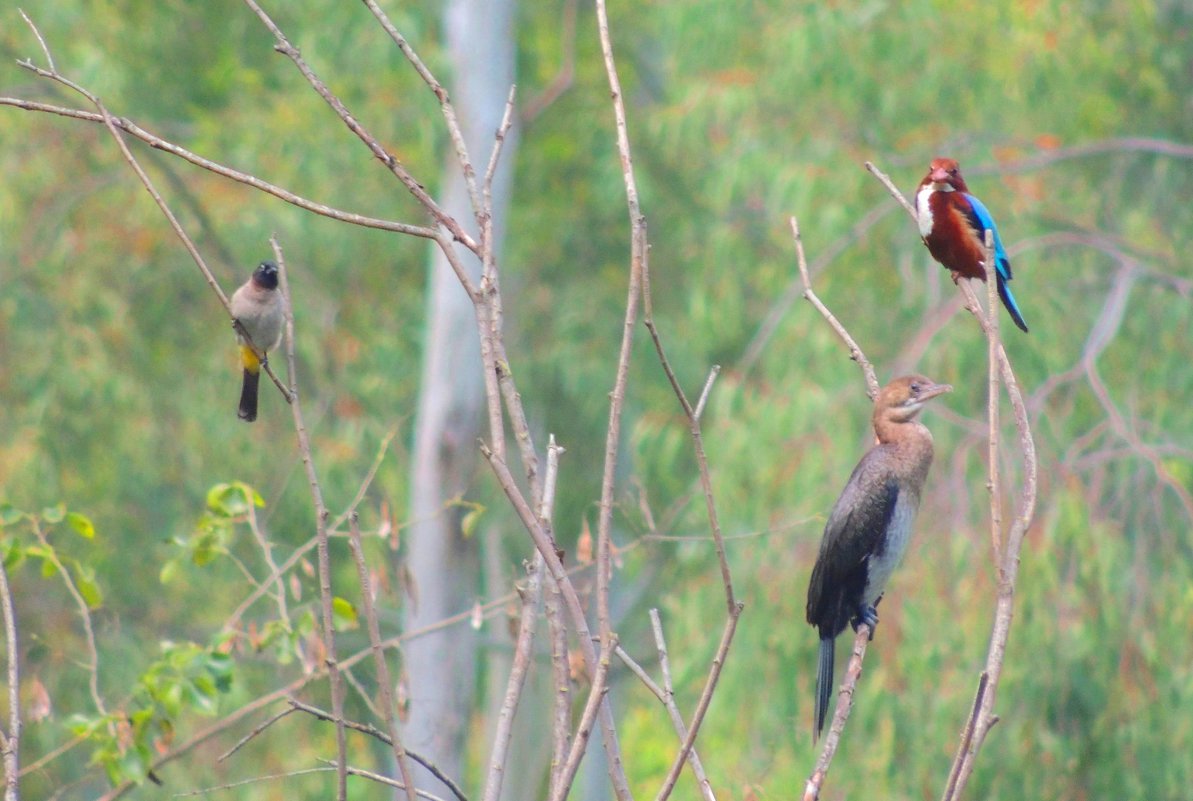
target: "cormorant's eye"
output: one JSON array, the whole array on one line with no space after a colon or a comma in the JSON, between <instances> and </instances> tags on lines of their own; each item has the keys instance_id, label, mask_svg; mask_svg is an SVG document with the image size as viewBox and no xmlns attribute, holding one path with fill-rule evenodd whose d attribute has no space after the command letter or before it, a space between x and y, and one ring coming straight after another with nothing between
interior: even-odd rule
<instances>
[{"instance_id":1,"label":"cormorant's eye","mask_svg":"<svg viewBox=\"0 0 1193 801\"><path fill-rule=\"evenodd\" d=\"M916 395L920 394L921 389L921 385L917 382L912 382L909 387L912 395Z\"/></svg>"}]
</instances>

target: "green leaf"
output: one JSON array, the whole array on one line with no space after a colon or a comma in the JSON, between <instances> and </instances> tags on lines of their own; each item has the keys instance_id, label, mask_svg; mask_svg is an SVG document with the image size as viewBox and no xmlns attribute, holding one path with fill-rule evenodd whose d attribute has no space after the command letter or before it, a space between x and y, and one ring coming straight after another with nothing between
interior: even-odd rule
<instances>
[{"instance_id":1,"label":"green leaf","mask_svg":"<svg viewBox=\"0 0 1193 801\"><path fill-rule=\"evenodd\" d=\"M42 512L41 516L44 521L51 524L56 524L60 522L65 518L66 512L64 505L59 504L52 507L46 507Z\"/></svg>"},{"instance_id":2,"label":"green leaf","mask_svg":"<svg viewBox=\"0 0 1193 801\"><path fill-rule=\"evenodd\" d=\"M484 506L480 504L475 504L471 510L465 514L461 520L461 532L465 538L471 537L474 532L478 521L485 510Z\"/></svg>"},{"instance_id":3,"label":"green leaf","mask_svg":"<svg viewBox=\"0 0 1193 801\"><path fill-rule=\"evenodd\" d=\"M48 578L55 575L58 571L57 566L48 556L42 559L41 569L40 573L43 578Z\"/></svg>"},{"instance_id":4,"label":"green leaf","mask_svg":"<svg viewBox=\"0 0 1193 801\"><path fill-rule=\"evenodd\" d=\"M0 527L5 526L12 525L22 520L25 514L17 509L9 502L4 502L0 504Z\"/></svg>"},{"instance_id":5,"label":"green leaf","mask_svg":"<svg viewBox=\"0 0 1193 801\"><path fill-rule=\"evenodd\" d=\"M94 539L95 535L95 529L91 520L86 516L79 513L71 512L66 515L66 520L69 526L73 529L81 536L89 540Z\"/></svg>"},{"instance_id":6,"label":"green leaf","mask_svg":"<svg viewBox=\"0 0 1193 801\"><path fill-rule=\"evenodd\" d=\"M96 580L94 568L75 561L74 566L76 586L86 603L89 609L97 609L103 605L103 593Z\"/></svg>"},{"instance_id":7,"label":"green leaf","mask_svg":"<svg viewBox=\"0 0 1193 801\"><path fill-rule=\"evenodd\" d=\"M265 505L263 498L250 486L242 482L216 484L207 493L207 505L210 510L223 516L235 517L247 514L251 505L261 507Z\"/></svg>"},{"instance_id":8,"label":"green leaf","mask_svg":"<svg viewBox=\"0 0 1193 801\"><path fill-rule=\"evenodd\" d=\"M163 566L159 572L159 581L163 584L167 584L174 580L178 573L180 566L178 561L174 559L169 559Z\"/></svg>"},{"instance_id":9,"label":"green leaf","mask_svg":"<svg viewBox=\"0 0 1193 801\"><path fill-rule=\"evenodd\" d=\"M2 560L5 568L13 568L25 559L26 553L26 549L17 541L15 539L2 542L0 546L3 550Z\"/></svg>"},{"instance_id":10,"label":"green leaf","mask_svg":"<svg viewBox=\"0 0 1193 801\"><path fill-rule=\"evenodd\" d=\"M333 597L333 615L336 627L340 630L344 630L356 628L359 624L357 612L353 604L349 601L340 597Z\"/></svg>"}]
</instances>

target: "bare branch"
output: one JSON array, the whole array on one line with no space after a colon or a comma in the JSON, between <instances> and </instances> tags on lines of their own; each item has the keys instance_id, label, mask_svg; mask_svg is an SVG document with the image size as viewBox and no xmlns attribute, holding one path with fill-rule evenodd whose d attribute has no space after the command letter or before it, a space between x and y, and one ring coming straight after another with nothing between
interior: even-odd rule
<instances>
[{"instance_id":1,"label":"bare branch","mask_svg":"<svg viewBox=\"0 0 1193 801\"><path fill-rule=\"evenodd\" d=\"M375 772L353 767L349 765L344 768L346 774L368 779L374 782L405 791L410 795L430 801L445 801L440 797L419 789L413 788L407 783L400 782L391 778ZM333 767L338 767L335 762L330 762Z\"/></svg>"},{"instance_id":2,"label":"bare branch","mask_svg":"<svg viewBox=\"0 0 1193 801\"><path fill-rule=\"evenodd\" d=\"M507 465L482 441L479 447L493 469L499 483L534 542L560 592L574 624L577 638L595 686L600 670L597 654L579 597L563 566L553 540L539 519L532 511L519 491ZM599 706L600 724L611 776L616 775L624 783L624 777L611 707L601 692ZM561 774L558 790L566 795L572 779ZM603 657L607 662L611 648L602 648ZM597 693L590 693L589 702L598 697Z\"/></svg>"},{"instance_id":3,"label":"bare branch","mask_svg":"<svg viewBox=\"0 0 1193 801\"><path fill-rule=\"evenodd\" d=\"M153 148L171 154L205 170L261 191L302 209L328 218L358 226L395 232L433 240L439 233L432 228L376 218L337 209L303 197L250 174L207 159L147 131L127 118L113 116L112 121L117 128ZM103 114L10 97L0 97L0 105L7 105L24 110L42 112L95 123L104 123Z\"/></svg>"},{"instance_id":4,"label":"bare branch","mask_svg":"<svg viewBox=\"0 0 1193 801\"><path fill-rule=\"evenodd\" d=\"M575 52L578 0L565 0L564 5L561 37L562 47L561 62L555 75L539 95L531 99L526 105L521 116L523 124L529 124L561 96L573 83L575 72Z\"/></svg>"},{"instance_id":5,"label":"bare branch","mask_svg":"<svg viewBox=\"0 0 1193 801\"><path fill-rule=\"evenodd\" d=\"M254 351L267 374L289 402L289 397L283 385L269 365L265 352L254 343L246 330L232 313L229 300L222 290L200 253L129 148L111 114L96 95L52 69L46 71L27 60L18 63L23 67L42 77L52 80L83 96L95 106L104 124L116 142L125 160L133 170L188 252L223 305L237 331ZM27 16L26 20L33 29L44 50L49 53L44 40Z\"/></svg>"},{"instance_id":6,"label":"bare branch","mask_svg":"<svg viewBox=\"0 0 1193 801\"><path fill-rule=\"evenodd\" d=\"M710 369L706 382L702 390L692 416L698 422L702 415L713 385L721 370L721 365L713 365Z\"/></svg>"},{"instance_id":7,"label":"bare branch","mask_svg":"<svg viewBox=\"0 0 1193 801\"><path fill-rule=\"evenodd\" d=\"M415 786L406 751L398 735L391 679L382 644L377 613L373 600L374 594L362 543L357 513L353 512L349 517L351 550L356 563L363 607L373 656L384 721L394 757L403 781L408 801L415 801Z\"/></svg>"},{"instance_id":8,"label":"bare branch","mask_svg":"<svg viewBox=\"0 0 1193 801\"><path fill-rule=\"evenodd\" d=\"M545 563L541 553L537 553L528 568L529 582L526 590L519 593L522 597L522 610L512 666L494 735L488 774L484 786L484 801L499 801L512 735L512 724L532 661L539 606L542 600ZM552 514L560 454L564 450L557 446L553 434L549 438L547 457L547 472L542 502L539 509L539 519L548 524Z\"/></svg>"},{"instance_id":9,"label":"bare branch","mask_svg":"<svg viewBox=\"0 0 1193 801\"><path fill-rule=\"evenodd\" d=\"M814 292L811 287L811 280L796 216L789 218L797 254L799 271L804 283L803 297L809 301L821 314L849 349L850 357L862 369L867 388L867 395L872 401L876 399L880 388L873 366L865 356L860 347L846 329Z\"/></svg>"},{"instance_id":10,"label":"bare branch","mask_svg":"<svg viewBox=\"0 0 1193 801\"><path fill-rule=\"evenodd\" d=\"M483 801L499 801L513 731L512 726L532 661L539 606L541 602L544 564L542 555L537 553L527 569L529 579L528 586L522 594L522 608L512 667L496 724L487 776L484 785Z\"/></svg>"},{"instance_id":11,"label":"bare branch","mask_svg":"<svg viewBox=\"0 0 1193 801\"><path fill-rule=\"evenodd\" d=\"M482 201L476 185L475 172L466 145L464 137L446 88L438 81L422 61L413 48L399 32L375 0L364 0L366 6L435 95L440 104L448 132L456 152L456 158L461 167L474 212L478 219L491 208L490 204Z\"/></svg>"},{"instance_id":12,"label":"bare branch","mask_svg":"<svg viewBox=\"0 0 1193 801\"><path fill-rule=\"evenodd\" d=\"M0 748L2 752L5 780L5 801L18 801L19 797L21 717L20 692L20 653L15 610L6 567L0 559L0 606L3 614L7 660L7 674L9 714L8 731L0 731Z\"/></svg>"},{"instance_id":13,"label":"bare branch","mask_svg":"<svg viewBox=\"0 0 1193 801\"><path fill-rule=\"evenodd\" d=\"M738 372L744 374L749 372L761 357L763 351L777 330L782 320L796 301L803 296L807 283L801 276L791 280L781 295L772 305L737 363ZM826 246L808 266L809 274L814 277L824 270L842 253L861 238L867 231L887 216L893 209L885 203L875 207L858 219L849 231Z\"/></svg>"},{"instance_id":14,"label":"bare branch","mask_svg":"<svg viewBox=\"0 0 1193 801\"><path fill-rule=\"evenodd\" d=\"M516 94L516 86L511 86L508 97L502 121L496 133L493 147L483 181L483 199L482 213L491 217L492 203L491 198L493 182L501 154L502 148L512 126L514 118L514 106Z\"/></svg>"},{"instance_id":15,"label":"bare branch","mask_svg":"<svg viewBox=\"0 0 1193 801\"><path fill-rule=\"evenodd\" d=\"M560 588L554 577L548 576L549 583L544 603L544 609L550 631L553 695L551 722L551 757L548 786L548 799L554 795L558 786L570 747L571 686L567 642L567 630L561 607Z\"/></svg>"},{"instance_id":16,"label":"bare branch","mask_svg":"<svg viewBox=\"0 0 1193 801\"><path fill-rule=\"evenodd\" d=\"M687 742L688 732L674 698L674 691L666 642L663 633L660 617L657 608L652 608L649 613L654 637L658 653L664 693L663 700L675 728L682 742ZM694 746L688 752L688 760L695 778L705 801L715 801L715 797L701 761Z\"/></svg>"},{"instance_id":17,"label":"bare branch","mask_svg":"<svg viewBox=\"0 0 1193 801\"><path fill-rule=\"evenodd\" d=\"M1002 522L998 456L1000 443L999 409L1000 391L998 361L998 352L1001 346L999 331L997 277L994 249L993 229L985 232L985 257L984 264L987 282L987 315L988 371L988 487L990 498L990 528L994 565L998 567L1001 554Z\"/></svg>"},{"instance_id":18,"label":"bare branch","mask_svg":"<svg viewBox=\"0 0 1193 801\"><path fill-rule=\"evenodd\" d=\"M958 281L957 285L988 341L992 372L997 372L1010 400L1023 458L1023 484L1011 529L996 561L998 568L998 586L995 611L985 667L979 681L979 689L972 714L963 729L966 745L958 753L947 780L944 801L952 801L959 796L973 770L977 754L988 732L998 719L993 710L1012 618L1014 595L1022 541L1034 516L1038 481L1038 465L1028 412L1010 362L998 338L998 320L993 259L988 250L986 261L988 292L991 298L989 313L984 313L970 281ZM880 180L915 221L916 212L886 175L868 161L865 167ZM997 470L997 442L991 445L991 470ZM997 387L991 391L990 403L996 405L998 401ZM992 419L990 436L994 441L998 435ZM991 503L996 506L998 499L992 487ZM992 473L991 484L996 485L996 475Z\"/></svg>"},{"instance_id":19,"label":"bare branch","mask_svg":"<svg viewBox=\"0 0 1193 801\"><path fill-rule=\"evenodd\" d=\"M641 261L642 294L644 301L644 322L650 334L662 367L687 418L698 467L699 478L706 505L706 511L715 545L725 594L728 614L733 615L737 605L714 497L698 415L687 398L666 355L657 327L654 322L650 281L649 259L645 253ZM701 398L701 404L705 401L718 370L714 369L706 382Z\"/></svg>"},{"instance_id":20,"label":"bare branch","mask_svg":"<svg viewBox=\"0 0 1193 801\"><path fill-rule=\"evenodd\" d=\"M692 749L715 690L744 605L739 601L726 620L721 639L712 661L712 665L703 690L698 700L688 731L657 796L655 801L666 801L674 787L684 763Z\"/></svg>"},{"instance_id":21,"label":"bare branch","mask_svg":"<svg viewBox=\"0 0 1193 801\"><path fill-rule=\"evenodd\" d=\"M295 711L293 708L288 708L279 711L255 727L247 734L235 743L234 746L217 757L216 762L222 762L229 758L275 723Z\"/></svg>"},{"instance_id":22,"label":"bare branch","mask_svg":"<svg viewBox=\"0 0 1193 801\"><path fill-rule=\"evenodd\" d=\"M604 704L604 695L608 688L606 678L611 660L611 652L616 646L616 639L608 640L609 647L602 646L595 673L592 678L594 688L601 688L600 693L590 693L576 730L576 734L556 787L555 794L550 797L550 801L562 801L567 795L584 754L598 711Z\"/></svg>"},{"instance_id":23,"label":"bare branch","mask_svg":"<svg viewBox=\"0 0 1193 801\"><path fill-rule=\"evenodd\" d=\"M875 166L872 162L866 161L864 167L880 181L892 196L904 209L911 217L914 222L918 219L915 209L889 177Z\"/></svg>"},{"instance_id":24,"label":"bare branch","mask_svg":"<svg viewBox=\"0 0 1193 801\"><path fill-rule=\"evenodd\" d=\"M292 399L291 408L300 452L306 472L315 515L322 623L323 644L328 672L333 712L336 718L336 738L338 761L341 766L346 765L347 754L343 715L343 686L337 662L327 524L329 515L322 493L299 400L295 350L295 331L292 298L290 292L284 254L275 236L270 241L279 270L279 285L285 302L286 354L291 384L289 394ZM338 773L337 799L346 801L346 771L341 767Z\"/></svg>"},{"instance_id":25,"label":"bare branch","mask_svg":"<svg viewBox=\"0 0 1193 801\"><path fill-rule=\"evenodd\" d=\"M462 789L433 762L415 751L408 750L404 752L413 760L426 769L437 779L460 801L469 801ZM388 735L371 725L365 724L350 720L344 720L344 724L348 728L368 735L388 746L392 746L392 741ZM304 712L326 722L334 722L335 718L331 713L313 706L301 702L294 698L288 698L288 703L292 709Z\"/></svg>"},{"instance_id":26,"label":"bare branch","mask_svg":"<svg viewBox=\"0 0 1193 801\"><path fill-rule=\"evenodd\" d=\"M243 0L278 41L274 49L291 59L303 76L316 92L332 109L343 123L363 142L373 155L395 175L408 191L453 237L479 256L480 246L459 224L453 217L442 209L419 182L415 179L396 157L386 151L377 139L355 118L338 97L334 95L303 58L268 14L253 0Z\"/></svg>"},{"instance_id":27,"label":"bare branch","mask_svg":"<svg viewBox=\"0 0 1193 801\"><path fill-rule=\"evenodd\" d=\"M854 642L852 654L839 690L834 716L815 767L805 787L802 801L816 801L819 797L823 784L836 751L845 725L851 711L855 689L861 674L863 661L871 633L870 627L863 623L858 626Z\"/></svg>"},{"instance_id":28,"label":"bare branch","mask_svg":"<svg viewBox=\"0 0 1193 801\"><path fill-rule=\"evenodd\" d=\"M287 630L291 630L291 622L289 617L286 590L281 573L273 556L273 545L261 529L258 519L255 504L250 501L247 505L247 516L250 530L262 553L263 558L270 573L270 577L256 586L263 591L273 582L276 589L276 601L278 608L279 618L285 626Z\"/></svg>"},{"instance_id":29,"label":"bare branch","mask_svg":"<svg viewBox=\"0 0 1193 801\"><path fill-rule=\"evenodd\" d=\"M99 655L89 607L72 576L60 559L55 548L51 544L38 521L33 521L32 528L35 536L45 552L44 556L51 562L75 604L78 611L86 639L89 664L87 666L90 695L97 711L101 715L107 715L106 705L99 691Z\"/></svg>"}]
</instances>

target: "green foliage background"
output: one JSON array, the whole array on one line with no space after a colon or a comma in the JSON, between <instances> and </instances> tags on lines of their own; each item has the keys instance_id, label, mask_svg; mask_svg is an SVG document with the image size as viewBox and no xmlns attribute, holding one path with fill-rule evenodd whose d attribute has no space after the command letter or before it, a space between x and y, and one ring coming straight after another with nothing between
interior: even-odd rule
<instances>
[{"instance_id":1,"label":"green foliage background","mask_svg":"<svg viewBox=\"0 0 1193 801\"><path fill-rule=\"evenodd\" d=\"M941 318L955 292L885 192L860 166L871 159L910 192L932 155L952 154L1001 224L1031 335L1005 327L1008 350L1030 399L1041 462L1039 510L1026 544L999 715L969 792L970 798L1182 798L1193 781L1193 560L1193 370L1190 366L1193 99L1193 12L1185 2L836 3L668 1L614 4L612 21L649 237L655 315L682 381L695 394L712 363L724 366L705 418L705 439L745 615L699 744L720 798L783 798L798 792L814 759L809 727L815 634L803 622L803 598L824 515L867 442L867 404L855 366L810 306L781 304L796 275L787 217L797 214L810 259L832 254L816 285L886 378L913 367L959 388L927 416L939 449L916 540L890 592L827 797L937 797L984 657L994 597L984 483L984 342L964 312ZM93 571L105 601L96 614L105 696L127 698L166 640L209 642L246 592L232 560L185 566L165 585L158 576L202 522L209 487L244 480L264 497L263 520L283 548L310 536L311 507L284 404L271 392L254 427L236 421L232 334L219 306L100 126L1 108L0 145L0 498L23 510L64 504L94 520L98 536L59 545ZM406 469L420 365L426 244L329 222L145 148L136 148L230 291L280 236L294 287L304 401L330 506L347 505L387 432L398 432L363 511L365 528L404 519ZM607 406L625 295L628 229L608 98L591 9L582 4L571 87L523 129L504 269L513 366L539 432L554 431L567 449L556 523L570 552L585 517L594 522ZM248 11L236 3L61 2L28 6L65 74L99 94L115 112L197 152L338 208L421 223L416 207L305 85ZM662 608L683 708L693 705L721 629L723 603L680 412L640 329L631 382L617 537L625 552L623 643L649 663L645 608ZM436 103L361 6L318 0L276 10L280 25L343 100L430 187L448 150ZM21 566L15 573L28 673L46 684L57 718L29 726L25 762L64 740L64 717L89 706L77 615L58 585ZM636 795L653 795L676 746L666 717L644 689L619 681L625 752ZM518 93L524 104L552 81L561 59L562 2L522 4ZM0 10L0 94L79 106L78 100L15 66L14 59L41 55L12 8ZM437 4L424 0L386 9L434 70L442 72ZM249 658L218 703L224 713L279 684L275 664ZM80 754L28 779L27 794L64 785L85 791L95 779ZM508 539L510 573L529 549L483 472L475 493ZM217 746L171 773L171 787L205 786L211 779ZM296 780L243 797L320 797L318 783ZM252 773L294 769L294 752L265 746ZM774 335L746 362L763 320L782 310ZM243 529L225 547L247 560L254 550ZM692 541L650 540L646 507L663 533ZM479 586L478 598L498 597L508 586ZM182 714L179 737L205 723ZM300 757L331 753L314 739ZM1020 479L1009 448L1003 468ZM697 797L686 774L678 794ZM9 539L29 531L5 522Z\"/></svg>"}]
</instances>

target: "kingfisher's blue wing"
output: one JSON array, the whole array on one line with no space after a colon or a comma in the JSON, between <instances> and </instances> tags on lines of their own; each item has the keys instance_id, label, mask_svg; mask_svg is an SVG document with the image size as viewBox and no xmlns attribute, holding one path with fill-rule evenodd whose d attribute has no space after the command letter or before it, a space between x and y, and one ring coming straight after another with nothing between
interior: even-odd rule
<instances>
[{"instance_id":1,"label":"kingfisher's blue wing","mask_svg":"<svg viewBox=\"0 0 1193 801\"><path fill-rule=\"evenodd\" d=\"M978 198L971 194L963 193L964 197L968 200L970 209L967 215L971 223L984 240L985 230L993 230L994 250L997 270L1004 280L1010 280L1012 276L1010 264L1003 245L996 225L990 212Z\"/></svg>"}]
</instances>

